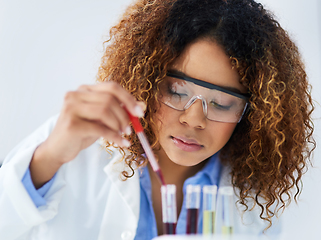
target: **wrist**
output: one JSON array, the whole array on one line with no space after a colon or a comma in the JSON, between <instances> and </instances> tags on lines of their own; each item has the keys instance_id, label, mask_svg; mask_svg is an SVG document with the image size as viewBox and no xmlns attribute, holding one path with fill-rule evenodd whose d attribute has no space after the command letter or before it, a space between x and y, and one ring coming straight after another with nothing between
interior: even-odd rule
<instances>
[{"instance_id":1,"label":"wrist","mask_svg":"<svg viewBox=\"0 0 321 240\"><path fill-rule=\"evenodd\" d=\"M37 189L41 187L52 178L59 169L63 164L63 163L57 160L54 155L50 153L45 146L45 142L38 146L38 147L35 151L29 167L32 181L34 185Z\"/></svg>"}]
</instances>

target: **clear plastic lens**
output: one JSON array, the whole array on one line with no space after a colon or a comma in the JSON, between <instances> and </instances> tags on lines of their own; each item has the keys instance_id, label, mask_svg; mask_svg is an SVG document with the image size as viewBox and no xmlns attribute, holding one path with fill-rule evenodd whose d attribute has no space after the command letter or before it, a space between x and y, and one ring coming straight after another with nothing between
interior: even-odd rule
<instances>
[{"instance_id":1,"label":"clear plastic lens","mask_svg":"<svg viewBox=\"0 0 321 240\"><path fill-rule=\"evenodd\" d=\"M208 89L204 87L199 86L193 83L178 79L171 78L171 80L167 79L162 83L161 88L162 97L161 101L168 106L173 108L177 110L185 110L191 106L196 100L202 100L203 110L206 117L211 120L223 122L229 122L236 123L240 121L247 106L247 103L245 99L214 89Z\"/></svg>"}]
</instances>

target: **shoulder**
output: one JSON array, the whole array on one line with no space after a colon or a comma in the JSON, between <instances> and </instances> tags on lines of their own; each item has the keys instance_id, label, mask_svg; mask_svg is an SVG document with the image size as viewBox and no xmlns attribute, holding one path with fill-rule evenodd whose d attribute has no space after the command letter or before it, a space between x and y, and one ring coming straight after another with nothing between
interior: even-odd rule
<instances>
[{"instance_id":1,"label":"shoulder","mask_svg":"<svg viewBox=\"0 0 321 240\"><path fill-rule=\"evenodd\" d=\"M243 234L260 235L262 234L270 236L280 236L282 228L282 223L281 218L277 218L276 216L272 218L272 225L270 228L266 228L269 226L268 222L260 218L261 212L261 208L256 203L254 199L247 199L247 207L241 204L239 200L238 190L234 189L233 199L233 203L230 209L233 211L234 232L237 234ZM230 166L222 166L219 188L228 187L232 187L231 170ZM223 201L221 197L222 196L218 196L218 203L217 213L218 215L223 214L220 210L222 207Z\"/></svg>"}]
</instances>

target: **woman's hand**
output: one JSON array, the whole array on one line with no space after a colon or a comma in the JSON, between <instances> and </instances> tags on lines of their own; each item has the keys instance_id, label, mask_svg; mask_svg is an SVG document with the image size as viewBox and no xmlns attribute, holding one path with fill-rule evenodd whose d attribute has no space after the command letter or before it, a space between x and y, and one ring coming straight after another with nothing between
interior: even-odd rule
<instances>
[{"instance_id":1,"label":"woman's hand","mask_svg":"<svg viewBox=\"0 0 321 240\"><path fill-rule=\"evenodd\" d=\"M86 148L95 142L98 138L103 137L107 140L127 148L130 144L121 134L131 134L130 122L129 117L124 108L125 108L134 116L141 117L144 115L142 104L139 102L123 88L115 82L107 82L94 85L85 85L78 88L77 91L69 92L66 94L62 110L55 127L47 140L40 145L36 150L30 165L31 176L35 186L40 187L46 182L50 180L61 165L74 159L82 149Z\"/></svg>"}]
</instances>

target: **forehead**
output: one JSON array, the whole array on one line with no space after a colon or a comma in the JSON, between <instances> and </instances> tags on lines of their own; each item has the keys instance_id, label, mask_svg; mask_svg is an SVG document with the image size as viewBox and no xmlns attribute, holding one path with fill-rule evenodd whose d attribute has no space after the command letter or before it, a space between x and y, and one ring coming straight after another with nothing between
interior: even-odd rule
<instances>
[{"instance_id":1,"label":"forehead","mask_svg":"<svg viewBox=\"0 0 321 240\"><path fill-rule=\"evenodd\" d=\"M248 90L239 82L239 75L237 71L233 68L229 57L225 53L221 46L211 40L207 39L199 39L186 47L182 53L173 63L171 67L172 69L177 71L182 72L187 76L202 80L219 86L238 89L239 91L244 93Z\"/></svg>"}]
</instances>

